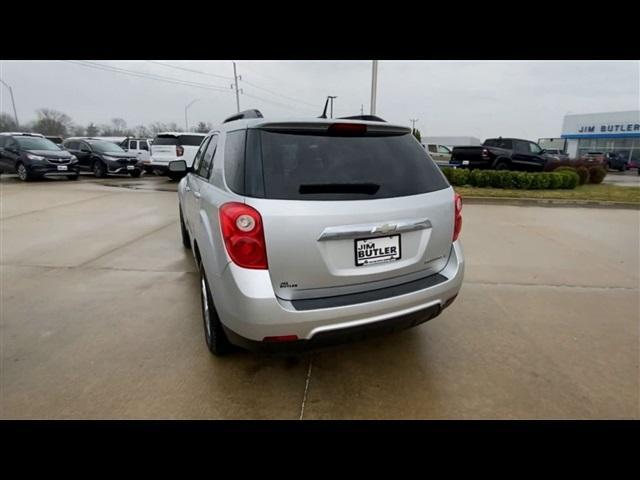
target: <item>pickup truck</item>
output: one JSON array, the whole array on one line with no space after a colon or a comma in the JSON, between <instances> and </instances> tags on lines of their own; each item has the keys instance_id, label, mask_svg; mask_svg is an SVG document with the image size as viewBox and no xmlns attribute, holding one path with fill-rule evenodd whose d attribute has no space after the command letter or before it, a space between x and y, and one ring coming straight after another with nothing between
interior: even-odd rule
<instances>
[{"instance_id":1,"label":"pickup truck","mask_svg":"<svg viewBox=\"0 0 640 480\"><path fill-rule=\"evenodd\" d=\"M536 143L531 141L513 138L501 138L488 139L480 146L453 147L450 166L474 169L519 170L542 171L547 162L557 160L554 156L546 154L544 150Z\"/></svg>"}]
</instances>

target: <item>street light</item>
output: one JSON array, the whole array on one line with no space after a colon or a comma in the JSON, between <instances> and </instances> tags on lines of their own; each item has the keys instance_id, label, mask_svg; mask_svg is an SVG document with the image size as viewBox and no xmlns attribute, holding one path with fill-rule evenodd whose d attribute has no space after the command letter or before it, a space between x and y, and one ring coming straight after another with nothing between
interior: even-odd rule
<instances>
[{"instance_id":1,"label":"street light","mask_svg":"<svg viewBox=\"0 0 640 480\"><path fill-rule=\"evenodd\" d=\"M1 79L0 78L0 82L9 89L10 95L11 97L14 114L14 116L16 124L16 128L18 128L19 127L19 123L16 110L14 98L11 86L10 86L5 82Z\"/></svg>"},{"instance_id":2,"label":"street light","mask_svg":"<svg viewBox=\"0 0 640 480\"><path fill-rule=\"evenodd\" d=\"M196 102L200 100L201 99L196 99L194 100L185 106L185 125L186 131L189 131L188 126L188 118L187 114L188 108Z\"/></svg>"}]
</instances>

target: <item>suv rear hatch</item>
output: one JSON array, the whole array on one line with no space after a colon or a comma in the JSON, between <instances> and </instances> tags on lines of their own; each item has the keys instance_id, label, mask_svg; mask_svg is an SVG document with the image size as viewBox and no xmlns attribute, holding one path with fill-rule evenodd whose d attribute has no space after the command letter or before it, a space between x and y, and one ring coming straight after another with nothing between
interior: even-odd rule
<instances>
[{"instance_id":1,"label":"suv rear hatch","mask_svg":"<svg viewBox=\"0 0 640 480\"><path fill-rule=\"evenodd\" d=\"M257 209L263 219L269 272L274 290L279 297L286 300L326 297L383 288L415 280L439 272L446 265L451 249L454 213L454 193L442 173L406 127L350 122L331 124L325 122L316 124L267 124L248 130L244 184L237 189L244 190L247 204Z\"/></svg>"},{"instance_id":2,"label":"suv rear hatch","mask_svg":"<svg viewBox=\"0 0 640 480\"><path fill-rule=\"evenodd\" d=\"M154 140L151 149L151 156L154 163L168 163L175 160L185 160L189 166L191 164L200 144L205 137L204 135L184 134L158 134Z\"/></svg>"}]
</instances>

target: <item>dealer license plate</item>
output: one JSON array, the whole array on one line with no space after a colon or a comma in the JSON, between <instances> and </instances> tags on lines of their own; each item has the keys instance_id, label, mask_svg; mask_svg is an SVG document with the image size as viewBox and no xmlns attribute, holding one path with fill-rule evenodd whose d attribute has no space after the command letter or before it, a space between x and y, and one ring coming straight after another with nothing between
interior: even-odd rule
<instances>
[{"instance_id":1,"label":"dealer license plate","mask_svg":"<svg viewBox=\"0 0 640 480\"><path fill-rule=\"evenodd\" d=\"M361 266L395 261L401 258L401 254L400 235L392 235L393 236L367 238L355 240L355 266Z\"/></svg>"}]
</instances>

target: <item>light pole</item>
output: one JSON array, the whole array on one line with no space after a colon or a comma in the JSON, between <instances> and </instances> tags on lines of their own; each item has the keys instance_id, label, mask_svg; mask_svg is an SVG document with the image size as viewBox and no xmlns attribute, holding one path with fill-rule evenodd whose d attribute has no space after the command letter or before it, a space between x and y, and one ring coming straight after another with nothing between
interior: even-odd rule
<instances>
[{"instance_id":1,"label":"light pole","mask_svg":"<svg viewBox=\"0 0 640 480\"><path fill-rule=\"evenodd\" d=\"M196 102L200 100L201 99L195 99L187 105L185 107L185 131L189 131L188 123L188 119L187 112L188 108Z\"/></svg>"},{"instance_id":2,"label":"light pole","mask_svg":"<svg viewBox=\"0 0 640 480\"><path fill-rule=\"evenodd\" d=\"M378 61L373 59L372 64L372 75L371 98L371 110L370 114L375 116L376 111L376 107L377 85L377 79Z\"/></svg>"},{"instance_id":3,"label":"light pole","mask_svg":"<svg viewBox=\"0 0 640 480\"><path fill-rule=\"evenodd\" d=\"M10 87L7 83L0 79L0 82L8 88L10 93L13 108L14 116L16 124L16 128L19 128L19 123L16 110L14 98L11 86Z\"/></svg>"}]
</instances>

